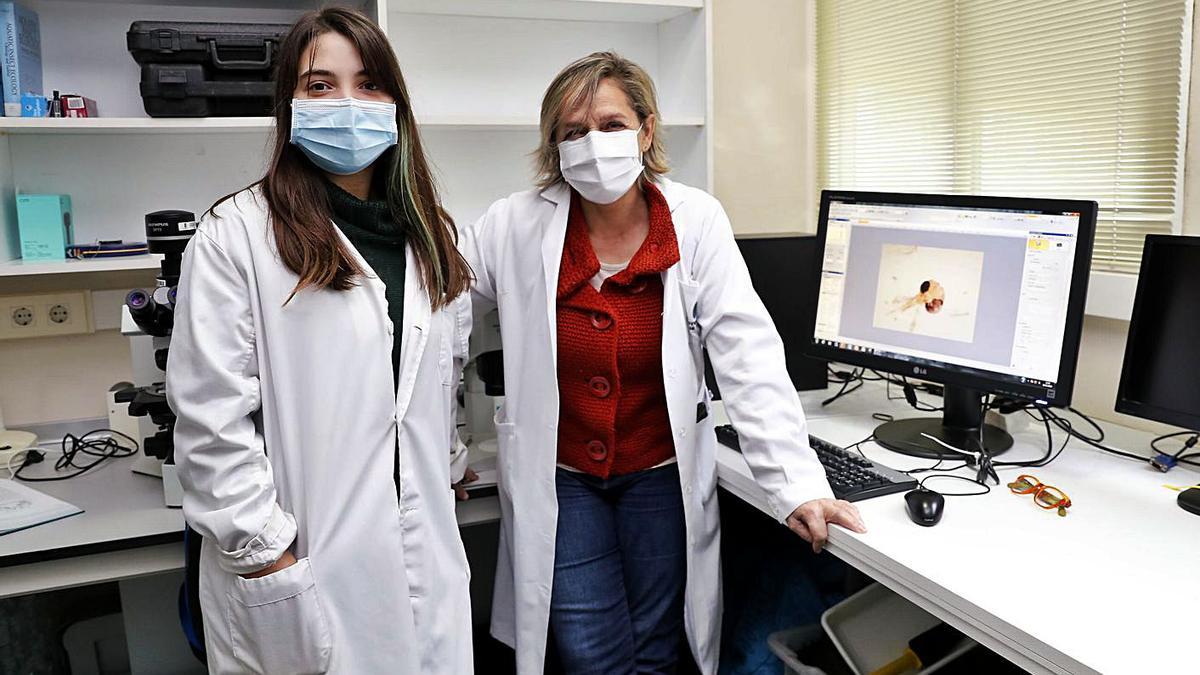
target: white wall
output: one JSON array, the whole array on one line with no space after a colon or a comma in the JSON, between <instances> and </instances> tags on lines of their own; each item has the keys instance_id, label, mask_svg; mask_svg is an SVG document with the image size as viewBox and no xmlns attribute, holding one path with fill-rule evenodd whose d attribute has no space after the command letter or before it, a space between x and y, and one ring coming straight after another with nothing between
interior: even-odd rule
<instances>
[{"instance_id":1,"label":"white wall","mask_svg":"<svg viewBox=\"0 0 1200 675\"><path fill-rule=\"evenodd\" d=\"M815 125L812 96L815 86L814 32L815 16L813 0L713 0L714 186L737 232L745 234L813 232L816 218Z\"/></svg>"},{"instance_id":2,"label":"white wall","mask_svg":"<svg viewBox=\"0 0 1200 675\"><path fill-rule=\"evenodd\" d=\"M106 417L105 393L112 384L132 379L129 341L116 330L102 330L90 335L0 341L0 405L8 427L56 421ZM99 275L95 274L0 278L0 295L52 292L77 289L125 291L132 288L153 286L155 273L151 271ZM114 325L113 317L106 315L117 310L103 303L95 309L106 316L96 316L97 325Z\"/></svg>"}]
</instances>

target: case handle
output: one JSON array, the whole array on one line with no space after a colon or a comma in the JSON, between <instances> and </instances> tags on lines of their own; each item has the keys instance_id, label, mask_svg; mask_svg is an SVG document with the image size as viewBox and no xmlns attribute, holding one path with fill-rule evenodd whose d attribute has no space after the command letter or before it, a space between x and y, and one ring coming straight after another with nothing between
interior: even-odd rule
<instances>
[{"instance_id":1,"label":"case handle","mask_svg":"<svg viewBox=\"0 0 1200 675\"><path fill-rule=\"evenodd\" d=\"M271 67L273 52L273 42L269 41L265 42L264 56L263 60L224 60L220 58L217 40L208 40L208 49L213 65L219 69L234 70L256 70Z\"/></svg>"}]
</instances>

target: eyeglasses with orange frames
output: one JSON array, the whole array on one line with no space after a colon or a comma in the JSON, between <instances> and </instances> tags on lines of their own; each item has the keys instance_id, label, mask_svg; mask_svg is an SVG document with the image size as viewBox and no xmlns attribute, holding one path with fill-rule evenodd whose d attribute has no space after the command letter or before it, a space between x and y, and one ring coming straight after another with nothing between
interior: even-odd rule
<instances>
[{"instance_id":1,"label":"eyeglasses with orange frames","mask_svg":"<svg viewBox=\"0 0 1200 675\"><path fill-rule=\"evenodd\" d=\"M1058 488L1041 483L1036 477L1028 475L1019 475L1016 480L1008 484L1009 489L1015 494L1032 495L1036 504L1040 507L1048 510L1057 509L1058 516L1065 516L1072 503L1065 493Z\"/></svg>"}]
</instances>

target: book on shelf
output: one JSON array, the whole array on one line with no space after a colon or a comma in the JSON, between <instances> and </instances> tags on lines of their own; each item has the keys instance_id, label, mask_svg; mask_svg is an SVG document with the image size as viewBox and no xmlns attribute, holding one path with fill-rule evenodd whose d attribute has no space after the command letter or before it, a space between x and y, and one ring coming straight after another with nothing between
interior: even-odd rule
<instances>
[{"instance_id":1,"label":"book on shelf","mask_svg":"<svg viewBox=\"0 0 1200 675\"><path fill-rule=\"evenodd\" d=\"M43 89L40 35L38 14L19 3L10 1L0 1L0 89L2 93L4 116L17 117L22 116L22 95L28 93L41 94Z\"/></svg>"}]
</instances>

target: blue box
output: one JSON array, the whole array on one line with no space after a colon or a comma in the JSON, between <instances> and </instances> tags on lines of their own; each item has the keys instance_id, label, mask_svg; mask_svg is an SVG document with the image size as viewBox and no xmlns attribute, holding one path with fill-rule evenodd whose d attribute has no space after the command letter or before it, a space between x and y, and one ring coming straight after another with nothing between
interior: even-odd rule
<instances>
[{"instance_id":1,"label":"blue box","mask_svg":"<svg viewBox=\"0 0 1200 675\"><path fill-rule=\"evenodd\" d=\"M45 117L49 114L48 110L49 106L46 97L39 94L27 93L21 97L22 104L21 117Z\"/></svg>"},{"instance_id":2,"label":"blue box","mask_svg":"<svg viewBox=\"0 0 1200 675\"><path fill-rule=\"evenodd\" d=\"M22 95L26 93L43 94L43 81L39 21L36 13L14 2L0 0L0 91L2 95L4 116L17 117L22 115Z\"/></svg>"},{"instance_id":3,"label":"blue box","mask_svg":"<svg viewBox=\"0 0 1200 675\"><path fill-rule=\"evenodd\" d=\"M42 194L17 194L18 227L21 241L22 260L64 260L66 256L66 248L74 244L70 195Z\"/></svg>"}]
</instances>

